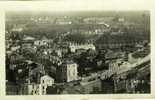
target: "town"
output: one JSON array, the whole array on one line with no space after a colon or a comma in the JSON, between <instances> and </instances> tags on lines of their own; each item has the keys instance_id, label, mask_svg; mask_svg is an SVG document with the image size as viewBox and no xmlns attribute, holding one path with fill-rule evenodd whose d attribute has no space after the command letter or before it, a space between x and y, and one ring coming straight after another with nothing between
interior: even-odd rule
<instances>
[{"instance_id":1,"label":"town","mask_svg":"<svg viewBox=\"0 0 155 100\"><path fill-rule=\"evenodd\" d=\"M150 17L149 12L145 11L121 12L110 11L108 12L63 12L42 12L38 13L28 12L25 13L21 12L6 12L6 19L5 43L6 53L6 95L41 95L64 94L100 94L135 93L151 93L150 71L150 46Z\"/></svg>"}]
</instances>

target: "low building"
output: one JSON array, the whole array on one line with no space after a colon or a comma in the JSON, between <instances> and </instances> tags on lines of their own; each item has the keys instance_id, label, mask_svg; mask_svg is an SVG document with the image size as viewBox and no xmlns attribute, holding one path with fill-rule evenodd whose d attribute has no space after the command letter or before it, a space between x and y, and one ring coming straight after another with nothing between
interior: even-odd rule
<instances>
[{"instance_id":1,"label":"low building","mask_svg":"<svg viewBox=\"0 0 155 100\"><path fill-rule=\"evenodd\" d=\"M16 32L22 32L24 28L20 27L14 27L14 29L13 27L11 31Z\"/></svg>"},{"instance_id":2,"label":"low building","mask_svg":"<svg viewBox=\"0 0 155 100\"><path fill-rule=\"evenodd\" d=\"M101 93L102 88L102 84L101 80L96 80L88 82L87 82L84 84L83 85L79 84L74 86L75 87L71 86L67 86L62 90L60 94L93 94L91 93L96 94Z\"/></svg>"},{"instance_id":3,"label":"low building","mask_svg":"<svg viewBox=\"0 0 155 100\"><path fill-rule=\"evenodd\" d=\"M19 93L19 86L17 84L10 82L7 81L6 84L6 94L9 95L18 95Z\"/></svg>"},{"instance_id":4,"label":"low building","mask_svg":"<svg viewBox=\"0 0 155 100\"><path fill-rule=\"evenodd\" d=\"M48 86L52 86L54 83L54 79L47 75L45 75L41 77L39 83L27 83L29 84L26 83L22 85L21 86L20 90L20 94L29 95L43 95L47 94L47 91L46 90Z\"/></svg>"},{"instance_id":5,"label":"low building","mask_svg":"<svg viewBox=\"0 0 155 100\"><path fill-rule=\"evenodd\" d=\"M68 19L66 15L64 18L57 18L55 24L60 25L68 25L72 24L72 21L69 17Z\"/></svg>"},{"instance_id":6,"label":"low building","mask_svg":"<svg viewBox=\"0 0 155 100\"><path fill-rule=\"evenodd\" d=\"M37 46L49 46L50 43L53 43L53 39L49 39L46 37L42 37L41 39L34 41L34 45Z\"/></svg>"},{"instance_id":7,"label":"low building","mask_svg":"<svg viewBox=\"0 0 155 100\"><path fill-rule=\"evenodd\" d=\"M26 36L23 38L23 41L34 41L36 39L34 37Z\"/></svg>"},{"instance_id":8,"label":"low building","mask_svg":"<svg viewBox=\"0 0 155 100\"><path fill-rule=\"evenodd\" d=\"M22 49L28 48L32 48L32 43L23 43L22 45Z\"/></svg>"},{"instance_id":9,"label":"low building","mask_svg":"<svg viewBox=\"0 0 155 100\"><path fill-rule=\"evenodd\" d=\"M42 95L42 90L41 92L42 87L41 89L41 84L29 84L28 87L28 94L31 95Z\"/></svg>"},{"instance_id":10,"label":"low building","mask_svg":"<svg viewBox=\"0 0 155 100\"><path fill-rule=\"evenodd\" d=\"M47 41L41 40L36 40L35 42L34 40L34 45L39 46L43 46L47 45Z\"/></svg>"},{"instance_id":11,"label":"low building","mask_svg":"<svg viewBox=\"0 0 155 100\"><path fill-rule=\"evenodd\" d=\"M71 52L76 52L76 50L81 49L89 50L88 49L96 50L95 46L92 44L70 44L69 48Z\"/></svg>"},{"instance_id":12,"label":"low building","mask_svg":"<svg viewBox=\"0 0 155 100\"><path fill-rule=\"evenodd\" d=\"M43 76L42 76L40 80L41 87L42 89L42 94L46 94L46 91L48 86L52 86L54 83L54 79L47 75Z\"/></svg>"},{"instance_id":13,"label":"low building","mask_svg":"<svg viewBox=\"0 0 155 100\"><path fill-rule=\"evenodd\" d=\"M109 63L109 70L113 72L118 72L116 71L120 72L130 68L131 64L128 62L123 61L119 59L120 60L117 60L113 62Z\"/></svg>"},{"instance_id":14,"label":"low building","mask_svg":"<svg viewBox=\"0 0 155 100\"><path fill-rule=\"evenodd\" d=\"M11 46L11 51L16 51L20 49L22 47L18 46L13 46L12 48Z\"/></svg>"}]
</instances>

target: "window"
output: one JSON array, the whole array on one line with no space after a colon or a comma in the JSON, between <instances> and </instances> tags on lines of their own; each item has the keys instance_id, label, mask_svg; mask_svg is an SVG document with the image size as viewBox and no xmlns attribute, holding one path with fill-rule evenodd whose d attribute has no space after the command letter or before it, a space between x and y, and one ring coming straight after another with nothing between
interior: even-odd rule
<instances>
[{"instance_id":1,"label":"window","mask_svg":"<svg viewBox=\"0 0 155 100\"><path fill-rule=\"evenodd\" d=\"M73 71L73 75L75 75L75 71Z\"/></svg>"},{"instance_id":2,"label":"window","mask_svg":"<svg viewBox=\"0 0 155 100\"><path fill-rule=\"evenodd\" d=\"M33 83L32 88L34 88L34 84Z\"/></svg>"},{"instance_id":3,"label":"window","mask_svg":"<svg viewBox=\"0 0 155 100\"><path fill-rule=\"evenodd\" d=\"M45 94L45 91L41 92L44 94Z\"/></svg>"},{"instance_id":4,"label":"window","mask_svg":"<svg viewBox=\"0 0 155 100\"><path fill-rule=\"evenodd\" d=\"M37 94L37 91L35 89L35 94Z\"/></svg>"},{"instance_id":5,"label":"window","mask_svg":"<svg viewBox=\"0 0 155 100\"><path fill-rule=\"evenodd\" d=\"M33 90L32 89L31 94L33 94Z\"/></svg>"}]
</instances>

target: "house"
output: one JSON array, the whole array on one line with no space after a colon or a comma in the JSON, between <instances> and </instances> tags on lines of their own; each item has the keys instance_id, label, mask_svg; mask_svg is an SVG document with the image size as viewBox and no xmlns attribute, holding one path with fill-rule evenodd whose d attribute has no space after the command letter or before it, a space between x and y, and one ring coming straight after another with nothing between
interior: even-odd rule
<instances>
[{"instance_id":1,"label":"house","mask_svg":"<svg viewBox=\"0 0 155 100\"><path fill-rule=\"evenodd\" d=\"M44 40L36 40L35 42L34 40L34 45L39 46L46 46L47 44L48 43Z\"/></svg>"},{"instance_id":2,"label":"house","mask_svg":"<svg viewBox=\"0 0 155 100\"><path fill-rule=\"evenodd\" d=\"M48 86L52 86L54 83L54 79L51 77L47 75L43 75L45 76L41 76L39 82L37 83L32 83L34 82L30 83L26 84L28 83L26 83L22 85L21 86L20 90L21 94L34 95L45 95L47 93L46 90Z\"/></svg>"},{"instance_id":3,"label":"house","mask_svg":"<svg viewBox=\"0 0 155 100\"><path fill-rule=\"evenodd\" d=\"M42 76L40 80L40 82L42 90L42 94L46 94L46 90L48 86L52 86L54 83L54 79L47 75L43 76Z\"/></svg>"},{"instance_id":4,"label":"house","mask_svg":"<svg viewBox=\"0 0 155 100\"><path fill-rule=\"evenodd\" d=\"M22 47L18 46L12 46L11 49L12 53L13 52L18 50Z\"/></svg>"},{"instance_id":5,"label":"house","mask_svg":"<svg viewBox=\"0 0 155 100\"><path fill-rule=\"evenodd\" d=\"M71 44L70 43L69 48L71 52L76 52L76 50L81 49L85 49L86 50L90 49L95 50L96 49L94 45L92 44Z\"/></svg>"}]
</instances>

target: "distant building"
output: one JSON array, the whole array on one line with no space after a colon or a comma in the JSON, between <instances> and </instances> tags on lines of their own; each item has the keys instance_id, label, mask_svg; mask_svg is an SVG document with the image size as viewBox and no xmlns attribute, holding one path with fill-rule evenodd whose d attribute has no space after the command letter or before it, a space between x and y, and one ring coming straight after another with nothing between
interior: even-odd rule
<instances>
[{"instance_id":1,"label":"distant building","mask_svg":"<svg viewBox=\"0 0 155 100\"><path fill-rule=\"evenodd\" d=\"M28 48L32 48L32 44L30 43L23 43L22 45L22 49Z\"/></svg>"},{"instance_id":2,"label":"distant building","mask_svg":"<svg viewBox=\"0 0 155 100\"><path fill-rule=\"evenodd\" d=\"M37 46L49 46L50 43L53 43L53 40L51 39L45 38L47 37L42 37L42 39L34 41L34 45Z\"/></svg>"},{"instance_id":3,"label":"distant building","mask_svg":"<svg viewBox=\"0 0 155 100\"><path fill-rule=\"evenodd\" d=\"M12 46L11 49L11 51L16 51L20 49L22 47L18 46Z\"/></svg>"},{"instance_id":4,"label":"distant building","mask_svg":"<svg viewBox=\"0 0 155 100\"><path fill-rule=\"evenodd\" d=\"M39 46L43 46L47 45L47 42L43 40L36 40L35 42L34 40L34 45Z\"/></svg>"},{"instance_id":5,"label":"distant building","mask_svg":"<svg viewBox=\"0 0 155 100\"><path fill-rule=\"evenodd\" d=\"M25 36L27 37L23 38L23 41L34 41L35 39L36 38L29 36Z\"/></svg>"},{"instance_id":6,"label":"distant building","mask_svg":"<svg viewBox=\"0 0 155 100\"><path fill-rule=\"evenodd\" d=\"M92 44L80 44L82 45L76 44L70 44L69 48L71 52L74 52L79 49L83 49L87 50L90 49L95 50L95 46Z\"/></svg>"},{"instance_id":7,"label":"distant building","mask_svg":"<svg viewBox=\"0 0 155 100\"><path fill-rule=\"evenodd\" d=\"M60 57L62 57L62 50L58 49L53 51L53 55Z\"/></svg>"},{"instance_id":8,"label":"distant building","mask_svg":"<svg viewBox=\"0 0 155 100\"><path fill-rule=\"evenodd\" d=\"M120 22L124 22L126 20L123 18L118 18L119 23Z\"/></svg>"},{"instance_id":9,"label":"distant building","mask_svg":"<svg viewBox=\"0 0 155 100\"><path fill-rule=\"evenodd\" d=\"M84 18L83 21L85 24L97 24L107 26L105 27L109 27L111 26L107 24L106 25L105 20L108 20L103 17L90 17L88 18Z\"/></svg>"},{"instance_id":10,"label":"distant building","mask_svg":"<svg viewBox=\"0 0 155 100\"><path fill-rule=\"evenodd\" d=\"M23 30L23 28L21 27L14 27L12 30L12 31L17 32L22 32Z\"/></svg>"},{"instance_id":11,"label":"distant building","mask_svg":"<svg viewBox=\"0 0 155 100\"><path fill-rule=\"evenodd\" d=\"M56 72L57 76L56 74L57 80L57 81L62 82L68 82L73 81L78 79L78 73L77 69L78 65L75 63L71 61L67 61L64 63L62 63L62 65L57 67L57 74Z\"/></svg>"},{"instance_id":12,"label":"distant building","mask_svg":"<svg viewBox=\"0 0 155 100\"><path fill-rule=\"evenodd\" d=\"M117 43L110 42L112 43L108 42L110 43L97 44L96 47L96 48L100 49L105 48L115 49L113 48L117 49L118 48L128 47L132 47L139 42L127 42L129 43L121 42L115 42ZM131 48L131 50L132 50L132 49Z\"/></svg>"},{"instance_id":13,"label":"distant building","mask_svg":"<svg viewBox=\"0 0 155 100\"><path fill-rule=\"evenodd\" d=\"M68 25L72 24L72 20L68 18L66 16L63 18L57 18L55 24L60 25Z\"/></svg>"}]
</instances>

